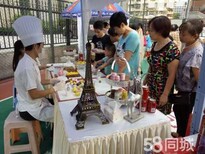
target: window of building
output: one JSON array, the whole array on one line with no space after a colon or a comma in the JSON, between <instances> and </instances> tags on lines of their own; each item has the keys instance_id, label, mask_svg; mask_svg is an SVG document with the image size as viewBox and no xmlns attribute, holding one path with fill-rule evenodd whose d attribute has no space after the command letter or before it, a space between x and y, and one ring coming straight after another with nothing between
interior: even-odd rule
<instances>
[{"instance_id":1,"label":"window of building","mask_svg":"<svg viewBox=\"0 0 205 154\"><path fill-rule=\"evenodd\" d=\"M140 4L136 4L135 7L136 9L140 9L141 5Z\"/></svg>"}]
</instances>

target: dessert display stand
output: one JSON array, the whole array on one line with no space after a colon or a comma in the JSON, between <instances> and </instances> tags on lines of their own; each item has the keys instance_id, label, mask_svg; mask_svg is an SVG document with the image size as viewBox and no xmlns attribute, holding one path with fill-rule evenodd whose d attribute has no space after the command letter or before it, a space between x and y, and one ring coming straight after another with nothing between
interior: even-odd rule
<instances>
[{"instance_id":1,"label":"dessert display stand","mask_svg":"<svg viewBox=\"0 0 205 154\"><path fill-rule=\"evenodd\" d=\"M124 117L124 119L131 123L133 123L143 118L143 115L141 113L141 105L142 85L141 87L141 95L139 94L135 94L129 95L131 94L130 90L130 86L133 86L134 84L134 80L133 80L115 81L106 77L106 82L111 85L111 90L112 88L112 86L116 86L120 87L127 88L127 91L128 95L127 99L126 99L124 104L126 104L127 108L127 113ZM130 65L129 64L125 58L121 58L126 62L126 64L128 71L129 76L131 73ZM115 67L116 60L114 60L111 67L112 71L114 70L114 65ZM136 102L140 103L139 104L139 110L136 110L135 107ZM140 79L141 86L142 84L142 82ZM116 101L118 101L117 99Z\"/></svg>"}]
</instances>

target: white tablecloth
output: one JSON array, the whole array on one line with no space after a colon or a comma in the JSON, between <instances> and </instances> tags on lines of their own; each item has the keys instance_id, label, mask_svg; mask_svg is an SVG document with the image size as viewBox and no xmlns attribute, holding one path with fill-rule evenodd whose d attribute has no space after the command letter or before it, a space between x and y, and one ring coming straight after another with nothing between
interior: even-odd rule
<instances>
[{"instance_id":1,"label":"white tablecloth","mask_svg":"<svg viewBox=\"0 0 205 154\"><path fill-rule=\"evenodd\" d=\"M76 120L75 116L71 117L70 113L77 103L77 100L68 101L59 103L55 105L54 133L53 144L53 154L139 154L144 153L143 148L143 139L147 137L151 138L155 136L159 136L163 139L170 137L170 120L164 115L160 112L156 110L156 113L141 113L145 116L142 119L132 124L124 120L115 123L111 123L104 125L102 125L100 120L94 116L88 117L85 124L85 128L81 130L76 130L75 128ZM101 104L101 108L103 108L104 100L106 99L102 96L97 98ZM126 109L124 107L124 112Z\"/></svg>"},{"instance_id":2,"label":"white tablecloth","mask_svg":"<svg viewBox=\"0 0 205 154\"><path fill-rule=\"evenodd\" d=\"M92 73L92 78L103 77L107 76L106 75L100 72L99 71L97 75L96 75ZM78 69L79 74L84 78L85 78L85 69Z\"/></svg>"}]
</instances>

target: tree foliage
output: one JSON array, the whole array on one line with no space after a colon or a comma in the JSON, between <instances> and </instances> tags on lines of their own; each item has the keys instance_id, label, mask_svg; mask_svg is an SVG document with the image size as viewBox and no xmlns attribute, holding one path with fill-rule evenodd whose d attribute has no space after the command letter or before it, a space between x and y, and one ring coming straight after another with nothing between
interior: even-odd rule
<instances>
[{"instance_id":1,"label":"tree foliage","mask_svg":"<svg viewBox=\"0 0 205 154\"><path fill-rule=\"evenodd\" d=\"M174 13L173 15L173 19L179 19L180 17L180 13Z\"/></svg>"}]
</instances>

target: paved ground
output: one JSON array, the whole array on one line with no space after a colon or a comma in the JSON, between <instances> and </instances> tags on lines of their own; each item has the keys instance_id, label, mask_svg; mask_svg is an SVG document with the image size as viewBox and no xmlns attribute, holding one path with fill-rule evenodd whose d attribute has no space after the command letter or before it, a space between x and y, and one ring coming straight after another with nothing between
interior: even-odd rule
<instances>
[{"instance_id":1,"label":"paved ground","mask_svg":"<svg viewBox=\"0 0 205 154\"><path fill-rule=\"evenodd\" d=\"M9 78L11 79L0 80L0 101L9 97L13 96L13 85L14 83L13 78ZM41 72L42 78L45 78L45 72L42 70Z\"/></svg>"},{"instance_id":2,"label":"paved ground","mask_svg":"<svg viewBox=\"0 0 205 154\"><path fill-rule=\"evenodd\" d=\"M0 100L2 100L12 96L13 94L13 78L9 79L3 80L0 81Z\"/></svg>"}]
</instances>

